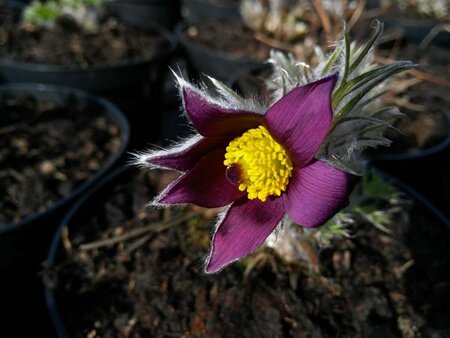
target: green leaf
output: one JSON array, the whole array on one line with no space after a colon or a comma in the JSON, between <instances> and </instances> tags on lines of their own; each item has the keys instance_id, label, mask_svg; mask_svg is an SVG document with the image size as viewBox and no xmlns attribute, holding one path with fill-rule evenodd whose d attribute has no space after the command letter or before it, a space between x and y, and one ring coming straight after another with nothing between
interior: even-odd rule
<instances>
[{"instance_id":1,"label":"green leaf","mask_svg":"<svg viewBox=\"0 0 450 338\"><path fill-rule=\"evenodd\" d=\"M380 125L378 124L388 125L388 123L384 121L372 117L358 116L349 116L351 117L346 117L342 118L339 122L340 124L342 123L354 121L365 121L370 123Z\"/></svg>"},{"instance_id":2,"label":"green leaf","mask_svg":"<svg viewBox=\"0 0 450 338\"><path fill-rule=\"evenodd\" d=\"M342 51L341 47L338 45L329 58L325 66L322 71L322 76L326 75L329 71L334 63L335 63L337 59L340 55Z\"/></svg>"},{"instance_id":3,"label":"green leaf","mask_svg":"<svg viewBox=\"0 0 450 338\"><path fill-rule=\"evenodd\" d=\"M361 51L358 54L353 62L351 63L349 71L350 74L358 67L368 54L371 49L374 45L383 31L383 27L384 27L383 23L376 21L376 26L374 34L372 36Z\"/></svg>"},{"instance_id":4,"label":"green leaf","mask_svg":"<svg viewBox=\"0 0 450 338\"><path fill-rule=\"evenodd\" d=\"M398 192L396 188L391 184L384 180L378 175L365 175L362 182L363 193L365 196L369 196L375 198L382 198L389 199L393 195Z\"/></svg>"},{"instance_id":5,"label":"green leaf","mask_svg":"<svg viewBox=\"0 0 450 338\"><path fill-rule=\"evenodd\" d=\"M376 86L391 76L397 73L414 67L415 65L409 61L402 61L387 65L378 67L359 76L348 83L347 90L343 91L340 96L334 95L333 99L337 100L333 104L334 109L340 101L347 95L356 90L360 90L360 92L353 97L336 115L339 116L344 116L349 113L364 96Z\"/></svg>"},{"instance_id":6,"label":"green leaf","mask_svg":"<svg viewBox=\"0 0 450 338\"><path fill-rule=\"evenodd\" d=\"M382 82L389 77L398 72L414 67L415 65L409 61L399 61L394 63L377 67L366 72L344 83L337 89L333 95L333 107L336 108L343 98L354 91L360 89L364 85L372 81L377 80L377 84Z\"/></svg>"},{"instance_id":7,"label":"green leaf","mask_svg":"<svg viewBox=\"0 0 450 338\"><path fill-rule=\"evenodd\" d=\"M345 25L344 30L345 30L344 34L345 54L345 59L344 72L343 77L341 82L341 86L346 82L349 75L350 67L350 61L351 47L349 35Z\"/></svg>"},{"instance_id":8,"label":"green leaf","mask_svg":"<svg viewBox=\"0 0 450 338\"><path fill-rule=\"evenodd\" d=\"M356 109L360 108L361 109L365 107L370 104L384 95L388 92L388 90L384 90L374 94L374 95L364 100L360 101L360 102L357 107L354 108Z\"/></svg>"}]
</instances>

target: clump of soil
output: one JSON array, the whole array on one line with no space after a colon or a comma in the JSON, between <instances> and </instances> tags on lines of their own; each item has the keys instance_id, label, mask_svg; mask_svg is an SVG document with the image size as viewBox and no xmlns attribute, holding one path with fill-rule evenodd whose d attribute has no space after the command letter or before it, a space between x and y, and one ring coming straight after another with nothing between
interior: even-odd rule
<instances>
[{"instance_id":1,"label":"clump of soil","mask_svg":"<svg viewBox=\"0 0 450 338\"><path fill-rule=\"evenodd\" d=\"M194 41L214 50L227 53L237 57L259 60L265 60L269 57L271 48L267 45L255 39L253 32L240 23L236 22L209 22L196 26L189 26L185 33L188 39Z\"/></svg>"},{"instance_id":2,"label":"clump of soil","mask_svg":"<svg viewBox=\"0 0 450 338\"><path fill-rule=\"evenodd\" d=\"M0 211L0 227L4 224L15 223L35 213L43 212L60 199L69 195L72 191L98 171L110 159L111 155L117 152L123 141L119 128L98 111L84 109L75 102L68 101L66 106L47 101L38 101L28 96L9 96L4 94L0 99Z\"/></svg>"},{"instance_id":3,"label":"clump of soil","mask_svg":"<svg viewBox=\"0 0 450 338\"><path fill-rule=\"evenodd\" d=\"M417 205L410 211L407 203L376 202L388 209L393 221L389 233L379 230L362 215L352 226L353 237L334 240L320 255L317 270L312 270L304 261L286 265L267 247L241 263L236 263L215 275L205 275L201 269L209 247L212 216L198 210L194 215L191 208L167 211L147 209L145 204L165 178L155 171L125 178L125 182L104 193L105 201L97 204L93 201L70 222L70 228L62 233L65 250L59 250L58 262L51 272L57 303L66 326L73 337L170 337L337 337L415 337L437 335L449 328L450 310L447 300L450 293L450 284L444 273L450 268L450 255L448 251L449 232L427 215ZM265 257L266 264L259 264L249 273L245 272L257 255ZM188 221L180 220L187 215Z\"/></svg>"},{"instance_id":4,"label":"clump of soil","mask_svg":"<svg viewBox=\"0 0 450 338\"><path fill-rule=\"evenodd\" d=\"M69 17L64 17L56 21L54 25L47 27L40 27L14 20L11 17L0 26L0 57L17 61L64 66L85 68L102 65L112 65L129 61L143 61L151 59L167 49L167 40L159 32L149 32L128 26L109 16L105 15L100 21L97 29L90 31L85 29Z\"/></svg>"}]
</instances>

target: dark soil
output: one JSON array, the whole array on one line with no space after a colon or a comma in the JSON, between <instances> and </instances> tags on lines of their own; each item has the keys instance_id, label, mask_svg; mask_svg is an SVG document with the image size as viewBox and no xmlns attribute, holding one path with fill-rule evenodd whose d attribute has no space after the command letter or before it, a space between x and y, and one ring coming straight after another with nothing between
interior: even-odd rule
<instances>
[{"instance_id":1,"label":"dark soil","mask_svg":"<svg viewBox=\"0 0 450 338\"><path fill-rule=\"evenodd\" d=\"M258 60L266 60L269 56L271 48L267 45L255 39L253 32L238 22L208 22L197 26L190 26L186 31L186 36L190 39L210 49L230 54L238 58L244 58Z\"/></svg>"},{"instance_id":2,"label":"dark soil","mask_svg":"<svg viewBox=\"0 0 450 338\"><path fill-rule=\"evenodd\" d=\"M72 191L98 171L110 159L111 155L117 152L123 140L118 127L98 112L90 111L80 107L74 102L68 102L67 107L50 102L38 102L30 97L11 96L3 95L0 102L0 227L4 224L15 223L35 213L45 211L57 201L69 195Z\"/></svg>"},{"instance_id":3,"label":"dark soil","mask_svg":"<svg viewBox=\"0 0 450 338\"><path fill-rule=\"evenodd\" d=\"M0 26L0 58L33 63L56 65L69 67L86 68L94 66L102 66L134 61L144 61L152 59L163 51L167 50L167 41L160 33L140 30L126 25L116 19L106 16L100 20L98 29L94 31L88 31L70 18L61 18L51 27L39 27L29 24L22 23L18 20L14 20L10 15ZM6 9L0 7L0 13Z\"/></svg>"},{"instance_id":4,"label":"dark soil","mask_svg":"<svg viewBox=\"0 0 450 338\"><path fill-rule=\"evenodd\" d=\"M273 251L266 248L259 252L265 259L266 264L259 264L247 274L243 271L254 262L257 253L240 263L236 263L215 275L205 275L201 269L208 250L212 228L211 215L199 209L187 222L166 226L167 221L191 213L192 209L153 210L145 207L158 186L164 186L167 178L154 171L131 179L126 177L126 182L105 193L106 202L98 204L99 197L73 219L63 235L64 250L59 251L58 262L48 276L48 282L55 286L57 303L64 321L72 337L398 337L444 337L450 326L450 308L447 301L450 294L450 283L446 274L450 268L449 231L424 212L420 206L402 202L377 201L377 207L388 212L392 221L389 233L381 231L360 214L352 228L353 238L334 239L331 246L321 251L314 269L303 261L292 264L283 264ZM87 243L127 235L148 225L152 228L143 234L108 245L102 244L96 248L81 246ZM162 224L153 223L163 220Z\"/></svg>"}]
</instances>

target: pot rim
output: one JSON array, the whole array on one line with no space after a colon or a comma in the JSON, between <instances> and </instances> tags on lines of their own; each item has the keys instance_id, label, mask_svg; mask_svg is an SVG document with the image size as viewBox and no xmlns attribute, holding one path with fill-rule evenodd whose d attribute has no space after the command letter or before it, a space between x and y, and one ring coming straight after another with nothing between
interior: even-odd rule
<instances>
[{"instance_id":1,"label":"pot rim","mask_svg":"<svg viewBox=\"0 0 450 338\"><path fill-rule=\"evenodd\" d=\"M232 23L236 22L239 23L239 20L211 20L207 21L181 22L176 25L174 30L175 34L177 40L183 48L188 50L194 48L202 51L206 54L211 55L218 56L229 61L254 64L256 66L259 64L265 64L267 60L260 60L247 57L242 57L236 56L231 53L221 50L211 48L195 40L191 40L186 36L185 32L188 27L192 26L197 27L206 24L215 22L226 23Z\"/></svg>"},{"instance_id":2,"label":"pot rim","mask_svg":"<svg viewBox=\"0 0 450 338\"><path fill-rule=\"evenodd\" d=\"M430 156L437 153L450 146L450 109L442 112L442 114L446 120L447 128L449 132L445 138L439 143L433 146L423 149L409 153L380 154L374 154L367 157L369 162L384 161L400 161L418 159Z\"/></svg>"},{"instance_id":3,"label":"pot rim","mask_svg":"<svg viewBox=\"0 0 450 338\"><path fill-rule=\"evenodd\" d=\"M220 2L220 1L214 4L210 4L208 1L200 0L183 0L184 4L197 6L200 5L208 6L216 8L225 9L238 9L240 5L236 5L235 3L229 1L225 2L226 1Z\"/></svg>"}]
</instances>

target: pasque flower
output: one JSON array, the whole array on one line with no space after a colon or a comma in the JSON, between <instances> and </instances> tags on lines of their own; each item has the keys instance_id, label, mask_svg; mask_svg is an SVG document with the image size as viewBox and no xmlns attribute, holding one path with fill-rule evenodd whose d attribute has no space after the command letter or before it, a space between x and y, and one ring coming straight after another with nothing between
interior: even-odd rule
<instances>
[{"instance_id":1,"label":"pasque flower","mask_svg":"<svg viewBox=\"0 0 450 338\"><path fill-rule=\"evenodd\" d=\"M314 68L281 52L273 52L269 61L273 64L273 71L266 84L271 93L270 101L245 99L217 80L211 78L212 89L205 84L198 88L176 75L185 111L196 131L194 136L169 150L155 151L138 155L138 162L149 168L170 168L182 174L154 199L153 205L162 206L191 203L210 208L221 207L225 210L219 218L212 241L212 248L206 264L206 272L215 272L232 262L250 254L263 243L279 224L286 218L301 226L309 228L321 226L344 206L358 176L358 156L365 148L389 145L391 141L383 136L384 132L399 115L397 107L385 107L379 102L383 82L393 75L414 66L410 61L398 61L388 65L375 65L372 61L373 46L382 32L383 24L376 23L374 35L361 48L351 43L347 32L331 54L325 55L318 50L317 59L322 61Z\"/></svg>"},{"instance_id":2,"label":"pasque flower","mask_svg":"<svg viewBox=\"0 0 450 338\"><path fill-rule=\"evenodd\" d=\"M206 266L206 272L216 272L228 264L251 253L262 244L286 215L298 224L305 227L317 227L324 223L343 207L351 190L355 177L314 157L330 128L333 116L331 105L331 95L337 79L336 74L294 89L272 105L264 114L224 107L212 101L200 90L192 86L180 86L185 111L199 135L189 142L170 151L153 153L144 158L144 162L155 167L164 167L180 171L182 175L166 188L153 202L157 205L169 205L190 203L209 208L228 207L219 221L212 242L212 248Z\"/></svg>"}]
</instances>

